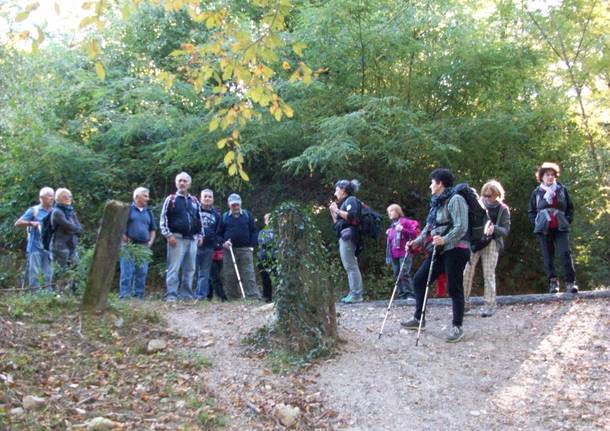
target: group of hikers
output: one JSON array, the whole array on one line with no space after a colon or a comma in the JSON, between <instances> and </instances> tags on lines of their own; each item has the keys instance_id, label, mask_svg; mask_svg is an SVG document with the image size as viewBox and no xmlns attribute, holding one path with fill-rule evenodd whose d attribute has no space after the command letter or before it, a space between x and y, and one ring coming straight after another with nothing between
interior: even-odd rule
<instances>
[{"instance_id":1,"label":"group of hikers","mask_svg":"<svg viewBox=\"0 0 610 431\"><path fill-rule=\"evenodd\" d=\"M387 212L391 224L386 233L386 261L391 264L399 289L399 297L416 299L414 317L400 322L406 329L419 330L425 328L425 320L423 312L426 292L432 282L445 274L452 303L453 320L447 338L447 342L457 342L465 336L462 327L465 308L469 308L469 299L476 265L480 259L483 265L485 306L481 310L482 317L491 317L496 311L496 289L495 268L511 224L509 207L504 203L505 191L498 180L491 180L482 185L480 197L465 184L454 185L454 174L448 169L441 168L431 171L430 178L431 203L425 225L420 231L417 221L406 219L400 206L396 204L388 205ZM528 208L528 217L532 224L540 245L550 293L559 293L559 281L554 263L556 247L563 263L566 293L577 293L574 266L568 239L569 226L573 219L573 205L566 187L557 181L561 170L556 163L544 162L535 173L539 184L532 192ZM342 299L341 303L357 303L363 300L363 285L357 257L361 242L359 226L364 204L355 197L359 187L358 180L339 180L335 186L335 200L329 207L339 244L339 253L348 278L349 294ZM411 280L412 256L422 249L425 257ZM485 216L480 227L473 224L474 207L479 207ZM468 199L474 195L476 199Z\"/></svg>"},{"instance_id":2,"label":"group of hikers","mask_svg":"<svg viewBox=\"0 0 610 431\"><path fill-rule=\"evenodd\" d=\"M215 295L222 301L246 297L270 302L272 298L271 277L273 253L270 246L273 240L273 231L268 228L257 230L254 218L250 212L242 208L241 197L233 192L228 198L229 210L222 215L214 205L214 192L208 188L201 191L200 200L189 193L192 180L188 173L182 172L175 177L176 192L166 197L162 205L158 228L152 211L148 205L150 198L148 189L140 186L134 190L125 231L122 240L132 246L131 252L127 246L120 258L119 299L144 298L148 266L147 260L138 258L132 247L152 248L158 229L167 242L167 260L165 301L172 302L179 300L210 299ZM61 188L54 192L51 188L45 187L39 191L40 203L28 209L16 222L15 226L28 228L27 255L27 280L31 290L53 291L53 261L57 262L61 273L77 266L79 259L77 251L78 237L83 231L72 205L72 193L67 189ZM263 284L262 296L256 282L253 252L258 245L258 267ZM68 281L71 290L76 288L73 281ZM265 214L265 223L269 224L269 214ZM197 273L197 283L193 289L193 280ZM64 286L55 286L56 291Z\"/></svg>"},{"instance_id":3,"label":"group of hikers","mask_svg":"<svg viewBox=\"0 0 610 431\"><path fill-rule=\"evenodd\" d=\"M496 291L495 268L511 224L509 207L504 203L505 191L498 180L491 180L482 185L480 197L465 184L454 185L454 175L449 169L439 168L430 173L431 202L425 225L420 229L417 221L406 218L399 204L390 204L386 210L391 223L386 232L386 258L397 280L399 298L415 298L414 316L400 324L407 329L425 327L423 310L426 291L432 281L445 279L452 302L453 318L447 341L456 342L463 337L462 325L465 308L469 308L469 297L476 265L480 259L483 267L485 305L480 313L484 317L492 316L496 309ZM202 190L199 199L189 193L192 179L185 171L175 177L176 192L164 198L158 227L167 244L167 260L165 301L211 299L215 295L222 301L244 297L271 302L272 298L271 275L275 268L274 232L269 227L269 214L264 215L265 227L258 232L252 213L242 208L242 198L234 192L228 196L228 210L222 213L214 206L214 192L209 189ZM31 289L52 289L53 260L63 272L78 265L77 243L82 228L72 205L72 195L69 189L44 187L39 192L40 203L27 209L14 226L28 228L27 257L27 280ZM568 235L573 216L573 207L568 191L558 180L560 169L556 163L544 162L535 174L539 184L532 193L527 212L541 248L550 293L558 293L559 285L554 259L556 247L563 262L566 292L578 293ZM340 180L335 184L334 201L328 206L338 241L340 259L347 274L349 293L340 301L345 304L362 302L364 288L357 257L362 247L362 231L364 205L356 196L360 184L356 180ZM135 190L122 243L138 247L151 248L156 238L157 224L149 206L149 189L139 186ZM119 298L144 298L148 263L125 251L120 258ZM263 286L262 296L257 284L254 262L254 247L258 247L258 268ZM426 255L413 277L411 268L414 255L421 251ZM484 215L483 219L473 219L476 205ZM195 273L198 281L193 289Z\"/></svg>"}]
</instances>

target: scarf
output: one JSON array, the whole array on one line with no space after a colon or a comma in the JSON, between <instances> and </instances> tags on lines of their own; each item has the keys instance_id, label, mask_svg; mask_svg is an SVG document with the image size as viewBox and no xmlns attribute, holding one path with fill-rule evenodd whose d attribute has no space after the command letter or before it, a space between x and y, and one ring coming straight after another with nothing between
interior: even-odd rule
<instances>
[{"instance_id":1,"label":"scarf","mask_svg":"<svg viewBox=\"0 0 610 431\"><path fill-rule=\"evenodd\" d=\"M554 197L556 196L556 192L558 188L558 185L555 181L551 186L547 186L543 183L540 184L540 188L545 191L545 193L543 197L549 205L552 205Z\"/></svg>"},{"instance_id":2,"label":"scarf","mask_svg":"<svg viewBox=\"0 0 610 431\"><path fill-rule=\"evenodd\" d=\"M74 207L71 205L65 205L57 203L56 205L55 205L57 209L59 209L63 211L67 219L71 219L70 218L74 213Z\"/></svg>"},{"instance_id":3,"label":"scarf","mask_svg":"<svg viewBox=\"0 0 610 431\"><path fill-rule=\"evenodd\" d=\"M490 203L487 198L483 198L483 202L486 208L491 209L497 208L497 207L501 205L501 202L498 200L497 199L494 203Z\"/></svg>"},{"instance_id":4,"label":"scarf","mask_svg":"<svg viewBox=\"0 0 610 431\"><path fill-rule=\"evenodd\" d=\"M427 225L434 226L436 223L436 217L438 209L453 195L453 187L448 187L439 195L433 195L431 199L431 204L429 212L426 221Z\"/></svg>"}]
</instances>

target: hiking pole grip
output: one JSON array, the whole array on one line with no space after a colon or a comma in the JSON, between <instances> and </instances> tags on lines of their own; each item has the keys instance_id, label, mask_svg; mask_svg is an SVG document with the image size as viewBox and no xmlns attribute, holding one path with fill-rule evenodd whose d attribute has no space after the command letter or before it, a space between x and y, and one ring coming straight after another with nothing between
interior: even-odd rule
<instances>
[{"instance_id":1,"label":"hiking pole grip","mask_svg":"<svg viewBox=\"0 0 610 431\"><path fill-rule=\"evenodd\" d=\"M423 303L422 308L422 312L420 318L416 340L415 346L418 346L418 342L420 337L422 325L425 319L426 310L427 304L427 300L431 278L436 256L437 248L435 245L433 248L427 280Z\"/></svg>"},{"instance_id":2,"label":"hiking pole grip","mask_svg":"<svg viewBox=\"0 0 610 431\"><path fill-rule=\"evenodd\" d=\"M229 247L229 248L233 262L235 271L237 276L238 282L242 295L242 296L245 300L246 297L245 292L243 286L238 268L235 257L232 245L232 243Z\"/></svg>"}]
</instances>

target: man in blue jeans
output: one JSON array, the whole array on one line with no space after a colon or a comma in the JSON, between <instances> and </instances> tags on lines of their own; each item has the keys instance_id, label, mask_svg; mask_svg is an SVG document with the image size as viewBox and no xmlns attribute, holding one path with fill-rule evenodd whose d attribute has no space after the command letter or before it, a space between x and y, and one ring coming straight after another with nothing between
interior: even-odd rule
<instances>
[{"instance_id":1,"label":"man in blue jeans","mask_svg":"<svg viewBox=\"0 0 610 431\"><path fill-rule=\"evenodd\" d=\"M26 251L27 259L27 270L26 279L31 290L38 290L41 286L42 280L42 287L50 290L52 278L52 261L50 251L44 249L41 243L41 223L47 214L52 210L54 201L54 190L49 187L45 187L40 190L39 195L40 203L29 208L15 223L15 227L26 227L28 235Z\"/></svg>"},{"instance_id":2,"label":"man in blue jeans","mask_svg":"<svg viewBox=\"0 0 610 431\"><path fill-rule=\"evenodd\" d=\"M214 195L212 189L204 189L201 193L201 216L204 233L203 243L198 247L197 256L197 265L198 279L196 295L198 299L205 299L209 296L210 284L210 279L214 249L218 246L216 232L220 218L220 214L214 206Z\"/></svg>"},{"instance_id":3,"label":"man in blue jeans","mask_svg":"<svg viewBox=\"0 0 610 431\"><path fill-rule=\"evenodd\" d=\"M131 206L125 234L123 236L123 243L131 243L141 247L150 248L154 242L156 234L156 224L152 212L148 207L148 203L150 199L148 189L143 187L137 187L133 193L133 202ZM133 297L143 300L148 266L148 262L136 262L133 256L126 253L120 258L120 275L119 298L126 299Z\"/></svg>"},{"instance_id":4,"label":"man in blue jeans","mask_svg":"<svg viewBox=\"0 0 610 431\"><path fill-rule=\"evenodd\" d=\"M196 262L197 247L202 244L203 234L200 205L196 197L189 194L188 190L191 185L191 177L185 172L180 172L175 179L177 191L166 198L163 204L160 219L160 226L161 234L167 239L167 257L166 290L165 301L172 302L179 300L194 300L192 285Z\"/></svg>"}]
</instances>

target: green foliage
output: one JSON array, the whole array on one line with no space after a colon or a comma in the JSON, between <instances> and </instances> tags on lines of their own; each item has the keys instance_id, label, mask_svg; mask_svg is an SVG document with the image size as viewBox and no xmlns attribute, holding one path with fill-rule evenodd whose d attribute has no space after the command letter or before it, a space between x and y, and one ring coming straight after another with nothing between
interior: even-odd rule
<instances>
[{"instance_id":1,"label":"green foliage","mask_svg":"<svg viewBox=\"0 0 610 431\"><path fill-rule=\"evenodd\" d=\"M507 190L507 202L512 210L512 230L498 268L499 293L544 291L540 253L525 213L529 196L536 184L532 172L545 159L562 163L562 182L569 187L577 209L572 235L579 283L587 288L609 280L608 237L610 232L607 169L610 152L608 133L608 66L607 31L610 15L600 1L567 0L539 12L514 2L417 1L409 3L380 0L323 2L301 2L284 15L285 30L278 32L282 45L266 51L278 59L265 61L274 72L268 88L293 109L295 116L285 120L284 104L277 102L284 121L256 114L271 109L274 103L248 105L236 92L225 91L214 106L206 106L207 98L220 89L216 78L208 78L198 92L180 57L170 55L189 37L194 51L180 55L196 60L192 54L212 40L217 27L200 26L186 10L170 11L149 5L132 10L127 20L109 19L102 35L106 44L99 53L107 78L101 82L85 50L72 49L60 41L47 39L36 56L24 53L10 43L0 46L0 247L14 251L24 245L23 231L12 228L15 219L36 200L38 188L66 186L74 193L76 209L86 228L82 242L89 247L106 199L130 200L131 191L140 184L149 187L156 217L163 197L173 191L173 177L183 169L193 175L193 191L212 186L219 205L230 191L239 191L246 207L259 217L283 201L294 200L315 210L310 219L321 232L321 243L330 250L328 261L337 287L345 284L326 207L337 178L358 178L363 185L358 197L381 213L390 203L399 203L411 216L423 221L429 200L428 171L444 165L455 170L458 179L478 188L489 178L499 179ZM389 269L382 264L383 243L371 244L360 258L369 296L387 296ZM262 22L266 11L248 1L220 2L229 8L232 24L245 26ZM253 115L234 138L231 124L222 132L222 114L240 105ZM229 166L243 156L243 167L252 177L248 185L237 176L227 177L223 151L233 151ZM165 248L160 240L153 248L150 280L163 278ZM311 85L291 79L295 73L306 79L300 61L311 67ZM7 283L14 283L16 269L1 268ZM202 56L219 67L224 52ZM271 94L255 91L247 96L261 101ZM234 70L230 78L219 77L224 86L236 81ZM571 68L556 66L569 60ZM217 143L225 139L222 153ZM238 152L231 138L240 143Z\"/></svg>"},{"instance_id":2,"label":"green foliage","mask_svg":"<svg viewBox=\"0 0 610 431\"><path fill-rule=\"evenodd\" d=\"M136 266L140 266L151 261L153 254L149 247L144 247L140 245L129 242L130 243L123 244L120 251L120 258L126 258L134 262Z\"/></svg>"}]
</instances>

